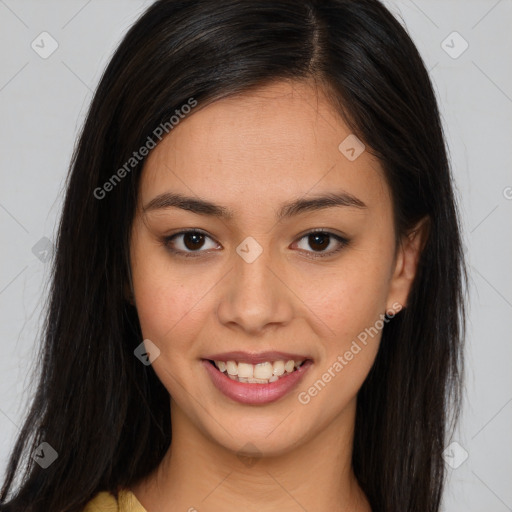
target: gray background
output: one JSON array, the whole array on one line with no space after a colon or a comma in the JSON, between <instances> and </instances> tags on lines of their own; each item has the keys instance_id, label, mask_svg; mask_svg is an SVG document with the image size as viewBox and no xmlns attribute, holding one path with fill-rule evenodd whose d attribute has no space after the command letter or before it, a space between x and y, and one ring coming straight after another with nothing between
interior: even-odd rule
<instances>
[{"instance_id":1,"label":"gray background","mask_svg":"<svg viewBox=\"0 0 512 512\"><path fill-rule=\"evenodd\" d=\"M404 23L423 56L435 84L449 146L463 221L465 241L471 273L465 412L453 441L458 443L447 450L449 480L445 498L444 511L512 511L512 346L509 333L512 310L512 276L509 270L512 253L512 151L512 102L511 45L512 0L389 0L385 3ZM34 390L30 380L48 277L48 257L62 200L63 185L76 136L105 64L123 34L151 0L68 0L56 1L0 0L0 110L1 114L0 137L0 225L2 244L0 275L0 340L3 356L0 360L0 472L5 470L7 456L26 410L26 402ZM30 45L45 30L59 43L56 51L44 60ZM466 40L469 48L459 56ZM50 48L50 39L45 39L45 49ZM466 451L470 456L460 465Z\"/></svg>"}]
</instances>

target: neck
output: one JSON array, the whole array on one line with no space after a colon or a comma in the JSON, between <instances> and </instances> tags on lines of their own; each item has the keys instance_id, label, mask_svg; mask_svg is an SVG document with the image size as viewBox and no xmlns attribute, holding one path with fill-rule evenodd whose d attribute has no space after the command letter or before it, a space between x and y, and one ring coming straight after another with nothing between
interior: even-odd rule
<instances>
[{"instance_id":1,"label":"neck","mask_svg":"<svg viewBox=\"0 0 512 512\"><path fill-rule=\"evenodd\" d=\"M353 473L351 464L355 407L355 399L337 419L319 433L295 448L288 449L285 453L269 457L259 453L253 457L233 453L206 436L188 420L173 401L171 409L173 438L171 447L154 473L133 487L133 491L143 506L149 511L173 512L185 510L206 512L222 510L226 512L248 510L289 512L300 510L331 510L339 512L371 512L367 501Z\"/></svg>"}]
</instances>

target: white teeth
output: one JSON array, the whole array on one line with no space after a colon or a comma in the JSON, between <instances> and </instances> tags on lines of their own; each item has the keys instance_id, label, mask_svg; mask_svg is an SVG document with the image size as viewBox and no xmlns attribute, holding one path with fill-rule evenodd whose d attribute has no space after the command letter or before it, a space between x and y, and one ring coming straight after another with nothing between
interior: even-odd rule
<instances>
[{"instance_id":1,"label":"white teeth","mask_svg":"<svg viewBox=\"0 0 512 512\"><path fill-rule=\"evenodd\" d=\"M284 361L275 361L273 364L273 375L275 376L279 376L284 374L285 370L285 365Z\"/></svg>"},{"instance_id":2,"label":"white teeth","mask_svg":"<svg viewBox=\"0 0 512 512\"><path fill-rule=\"evenodd\" d=\"M285 364L284 369L285 367L286 372L290 373L294 371L295 363L293 360L288 360Z\"/></svg>"},{"instance_id":3,"label":"white teeth","mask_svg":"<svg viewBox=\"0 0 512 512\"><path fill-rule=\"evenodd\" d=\"M265 384L277 381L281 376L289 374L299 368L304 361L285 360L280 360L272 362L268 362L258 363L254 365L247 363L230 360L226 362L222 361L214 361L217 368L223 373L227 373L227 376L236 381L248 383L256 383Z\"/></svg>"},{"instance_id":4,"label":"white teeth","mask_svg":"<svg viewBox=\"0 0 512 512\"><path fill-rule=\"evenodd\" d=\"M263 362L265 363L260 363L255 365L254 368L254 378L261 379L269 379L273 374L273 365L269 362Z\"/></svg>"},{"instance_id":5,"label":"white teeth","mask_svg":"<svg viewBox=\"0 0 512 512\"><path fill-rule=\"evenodd\" d=\"M226 366L227 372L229 375L236 376L238 373L238 365L233 361L227 361ZM217 360L216 363L218 363Z\"/></svg>"},{"instance_id":6,"label":"white teeth","mask_svg":"<svg viewBox=\"0 0 512 512\"><path fill-rule=\"evenodd\" d=\"M238 363L238 374L239 378L253 378L254 368L252 364L244 363Z\"/></svg>"}]
</instances>

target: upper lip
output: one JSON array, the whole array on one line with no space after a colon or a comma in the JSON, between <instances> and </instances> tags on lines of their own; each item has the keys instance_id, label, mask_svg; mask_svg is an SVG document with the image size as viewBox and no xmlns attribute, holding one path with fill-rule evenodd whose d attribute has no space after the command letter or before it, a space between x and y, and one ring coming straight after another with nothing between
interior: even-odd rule
<instances>
[{"instance_id":1,"label":"upper lip","mask_svg":"<svg viewBox=\"0 0 512 512\"><path fill-rule=\"evenodd\" d=\"M268 351L255 353L251 353L242 351L233 351L231 352L227 352L212 354L203 358L206 359L216 361L233 361L254 364L273 361L282 360L286 361L290 360L299 361L310 360L313 358L303 355L278 351Z\"/></svg>"}]
</instances>

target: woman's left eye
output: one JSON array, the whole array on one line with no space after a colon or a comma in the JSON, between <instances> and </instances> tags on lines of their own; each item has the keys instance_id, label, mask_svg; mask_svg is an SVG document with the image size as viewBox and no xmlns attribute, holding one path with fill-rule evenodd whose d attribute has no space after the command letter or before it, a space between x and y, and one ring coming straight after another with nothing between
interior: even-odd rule
<instances>
[{"instance_id":1,"label":"woman's left eye","mask_svg":"<svg viewBox=\"0 0 512 512\"><path fill-rule=\"evenodd\" d=\"M318 230L308 233L299 239L298 245L304 240L306 245L313 249L313 251L301 248L301 250L312 253L313 258L330 256L338 252L350 242L345 238L330 232Z\"/></svg>"},{"instance_id":2,"label":"woman's left eye","mask_svg":"<svg viewBox=\"0 0 512 512\"><path fill-rule=\"evenodd\" d=\"M200 256L200 253L205 252L210 249L214 249L220 246L212 238L201 231L194 230L183 231L164 238L163 242L169 251L179 256L192 257ZM312 253L313 258L330 256L338 252L350 242L348 240L331 232L318 230L310 232L302 236L295 244L299 245L298 248L305 252ZM300 246L303 241L312 249L312 251Z\"/></svg>"}]
</instances>

